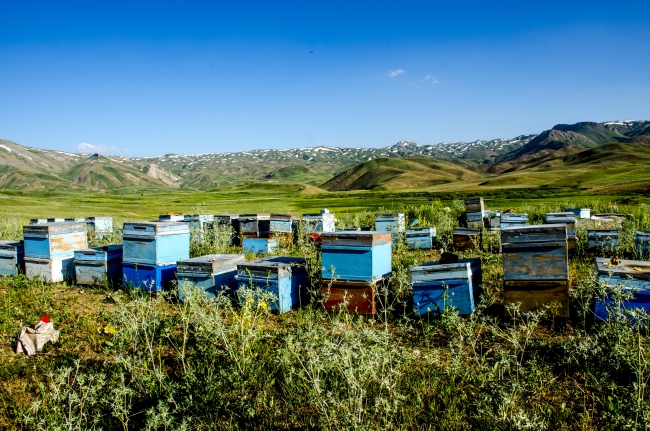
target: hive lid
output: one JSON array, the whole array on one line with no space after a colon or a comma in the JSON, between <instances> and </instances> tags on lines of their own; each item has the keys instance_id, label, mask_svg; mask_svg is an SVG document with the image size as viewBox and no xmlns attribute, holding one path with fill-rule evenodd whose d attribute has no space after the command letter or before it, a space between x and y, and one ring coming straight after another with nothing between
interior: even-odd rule
<instances>
[{"instance_id":1,"label":"hive lid","mask_svg":"<svg viewBox=\"0 0 650 431\"><path fill-rule=\"evenodd\" d=\"M596 257L596 267L599 274L603 275L612 274L624 278L630 277L634 279L650 280L650 262L645 261L627 260L622 260L616 265L611 264L611 258Z\"/></svg>"},{"instance_id":2,"label":"hive lid","mask_svg":"<svg viewBox=\"0 0 650 431\"><path fill-rule=\"evenodd\" d=\"M215 273L232 268L235 269L237 265L242 264L246 262L244 254L211 254L183 260L177 262L177 273L188 272Z\"/></svg>"},{"instance_id":3,"label":"hive lid","mask_svg":"<svg viewBox=\"0 0 650 431\"><path fill-rule=\"evenodd\" d=\"M545 224L541 225L518 226L502 228L501 232L502 244L531 243L558 242L566 242L567 236L567 224Z\"/></svg>"},{"instance_id":4,"label":"hive lid","mask_svg":"<svg viewBox=\"0 0 650 431\"><path fill-rule=\"evenodd\" d=\"M161 221L151 221L147 222L125 222L123 226L123 235L143 235L148 236L155 235L168 234L189 233L189 225L183 222Z\"/></svg>"},{"instance_id":5,"label":"hive lid","mask_svg":"<svg viewBox=\"0 0 650 431\"><path fill-rule=\"evenodd\" d=\"M279 277L288 276L299 270L304 270L306 261L302 258L279 256L274 256L258 259L253 261L242 263L237 265L238 273L241 275L246 275L249 271L256 276L270 273L273 274L277 274Z\"/></svg>"},{"instance_id":6,"label":"hive lid","mask_svg":"<svg viewBox=\"0 0 650 431\"><path fill-rule=\"evenodd\" d=\"M85 232L87 231L87 227L86 223L72 222L49 222L45 223L24 226L23 231L24 235L33 234L61 234L68 233Z\"/></svg>"},{"instance_id":7,"label":"hive lid","mask_svg":"<svg viewBox=\"0 0 650 431\"><path fill-rule=\"evenodd\" d=\"M321 234L321 239L322 245L330 245L371 246L375 246L389 243L393 240L390 232L367 231L339 231L337 232L330 232Z\"/></svg>"},{"instance_id":8,"label":"hive lid","mask_svg":"<svg viewBox=\"0 0 650 431\"><path fill-rule=\"evenodd\" d=\"M24 247L24 243L23 242L8 240L3 240L1 241L0 242L0 249L10 250L19 249Z\"/></svg>"}]
</instances>

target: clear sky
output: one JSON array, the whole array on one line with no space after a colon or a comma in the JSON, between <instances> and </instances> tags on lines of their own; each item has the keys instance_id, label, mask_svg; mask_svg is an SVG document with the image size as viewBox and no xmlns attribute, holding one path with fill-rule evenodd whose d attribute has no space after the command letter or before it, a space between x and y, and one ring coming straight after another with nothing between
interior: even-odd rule
<instances>
[{"instance_id":1,"label":"clear sky","mask_svg":"<svg viewBox=\"0 0 650 431\"><path fill-rule=\"evenodd\" d=\"M39 148L124 154L133 156L315 146L383 147L404 139L427 145L446 141L503 138L543 131L558 123L650 118L650 1L449 1L445 2L369 1L173 1L0 1L0 138Z\"/></svg>"}]
</instances>

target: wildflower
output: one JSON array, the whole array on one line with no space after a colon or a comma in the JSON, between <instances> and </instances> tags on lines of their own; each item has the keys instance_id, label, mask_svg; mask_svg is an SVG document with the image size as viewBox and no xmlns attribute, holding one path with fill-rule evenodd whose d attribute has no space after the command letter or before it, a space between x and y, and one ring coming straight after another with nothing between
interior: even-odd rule
<instances>
[{"instance_id":1,"label":"wildflower","mask_svg":"<svg viewBox=\"0 0 650 431\"><path fill-rule=\"evenodd\" d=\"M110 324L109 324L105 326L103 330L105 334L109 334L114 335L116 331L116 328Z\"/></svg>"}]
</instances>

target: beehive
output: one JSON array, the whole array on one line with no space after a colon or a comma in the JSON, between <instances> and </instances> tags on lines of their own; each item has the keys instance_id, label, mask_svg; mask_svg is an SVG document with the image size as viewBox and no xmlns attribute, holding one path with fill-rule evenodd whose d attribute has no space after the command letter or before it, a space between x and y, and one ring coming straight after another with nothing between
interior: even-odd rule
<instances>
[{"instance_id":1,"label":"beehive","mask_svg":"<svg viewBox=\"0 0 650 431\"><path fill-rule=\"evenodd\" d=\"M407 244L410 249L431 249L435 244L437 239L436 234L436 227L429 227L427 228L412 228L406 230L406 240Z\"/></svg>"},{"instance_id":2,"label":"beehive","mask_svg":"<svg viewBox=\"0 0 650 431\"><path fill-rule=\"evenodd\" d=\"M167 214L163 214L159 215L159 221L176 222L183 222L184 220L184 215L180 213L165 213Z\"/></svg>"},{"instance_id":3,"label":"beehive","mask_svg":"<svg viewBox=\"0 0 650 431\"><path fill-rule=\"evenodd\" d=\"M63 221L67 222L71 222L86 223L86 219L84 218L64 218Z\"/></svg>"},{"instance_id":4,"label":"beehive","mask_svg":"<svg viewBox=\"0 0 650 431\"><path fill-rule=\"evenodd\" d=\"M275 256L260 259L237 265L237 280L240 288L249 288L270 293L277 299L269 304L270 309L283 313L307 303L307 289L308 278L304 259L291 257Z\"/></svg>"},{"instance_id":5,"label":"beehive","mask_svg":"<svg viewBox=\"0 0 650 431\"><path fill-rule=\"evenodd\" d=\"M155 293L172 288L175 279L177 266L176 262L173 263L157 265L153 264L143 264L123 261L122 266L122 272L123 276L122 281L124 285Z\"/></svg>"},{"instance_id":6,"label":"beehive","mask_svg":"<svg viewBox=\"0 0 650 431\"><path fill-rule=\"evenodd\" d=\"M46 282L52 283L66 281L74 281L75 277L74 258L73 256L45 259L25 256L25 275L29 280L41 278Z\"/></svg>"},{"instance_id":7,"label":"beehive","mask_svg":"<svg viewBox=\"0 0 650 431\"><path fill-rule=\"evenodd\" d=\"M191 230L202 231L210 226L214 221L214 215L210 214L196 214L192 215L184 215L183 222L188 223Z\"/></svg>"},{"instance_id":8,"label":"beehive","mask_svg":"<svg viewBox=\"0 0 650 431\"><path fill-rule=\"evenodd\" d=\"M88 227L88 231L97 237L103 237L107 234L113 233L113 221L112 217L86 217L86 223Z\"/></svg>"},{"instance_id":9,"label":"beehive","mask_svg":"<svg viewBox=\"0 0 650 431\"><path fill-rule=\"evenodd\" d=\"M310 214L302 214L302 226L310 233L316 233L333 232L336 230L335 225L336 219L334 214L327 212L328 213Z\"/></svg>"},{"instance_id":10,"label":"beehive","mask_svg":"<svg viewBox=\"0 0 650 431\"><path fill-rule=\"evenodd\" d=\"M262 254L266 254L275 252L278 248L278 238L252 238L246 237L242 239L242 247L243 251L247 253Z\"/></svg>"},{"instance_id":11,"label":"beehive","mask_svg":"<svg viewBox=\"0 0 650 431\"><path fill-rule=\"evenodd\" d=\"M480 258L461 259L453 263L445 263L441 264L437 261L426 263L411 269L411 281L413 296L413 306L416 316L423 316L427 314L441 314L448 307L455 307L461 315L469 315L474 311L475 305L479 301L482 278Z\"/></svg>"},{"instance_id":12,"label":"beehive","mask_svg":"<svg viewBox=\"0 0 650 431\"><path fill-rule=\"evenodd\" d=\"M268 233L270 232L270 214L242 214L239 217L240 237L245 238L263 238L268 237Z\"/></svg>"},{"instance_id":13,"label":"beehive","mask_svg":"<svg viewBox=\"0 0 650 431\"><path fill-rule=\"evenodd\" d=\"M467 212L465 215L468 228L475 228L482 229L484 226L484 212Z\"/></svg>"},{"instance_id":14,"label":"beehive","mask_svg":"<svg viewBox=\"0 0 650 431\"><path fill-rule=\"evenodd\" d=\"M80 285L88 285L101 284L106 280L112 283L117 283L121 282L122 272L123 245L105 245L86 249L78 250L74 252L74 262L76 283Z\"/></svg>"},{"instance_id":15,"label":"beehive","mask_svg":"<svg viewBox=\"0 0 650 431\"><path fill-rule=\"evenodd\" d=\"M163 265L176 264L177 261L189 258L189 247L190 237L189 226L183 223L159 221L151 222L125 222L123 228L123 241L124 249L123 260L132 264Z\"/></svg>"},{"instance_id":16,"label":"beehive","mask_svg":"<svg viewBox=\"0 0 650 431\"><path fill-rule=\"evenodd\" d=\"M396 234L405 232L405 215L402 213L389 213L385 214L375 214L375 230L378 232L390 232Z\"/></svg>"},{"instance_id":17,"label":"beehive","mask_svg":"<svg viewBox=\"0 0 650 431\"><path fill-rule=\"evenodd\" d=\"M573 212L560 212L556 213L546 213L544 224L565 224L567 227L567 241L569 250L574 250L576 247L576 235L575 231L576 217Z\"/></svg>"},{"instance_id":18,"label":"beehive","mask_svg":"<svg viewBox=\"0 0 650 431\"><path fill-rule=\"evenodd\" d=\"M10 241L0 241L0 275L12 276L18 273L25 273L24 252L24 245L22 242Z\"/></svg>"},{"instance_id":19,"label":"beehive","mask_svg":"<svg viewBox=\"0 0 650 431\"><path fill-rule=\"evenodd\" d=\"M87 231L85 223L58 222L49 222L44 224L28 225L23 227L24 245L25 257L44 259L61 258L72 258L75 250L87 248Z\"/></svg>"},{"instance_id":20,"label":"beehive","mask_svg":"<svg viewBox=\"0 0 650 431\"><path fill-rule=\"evenodd\" d=\"M499 212L489 213L489 223L490 229L495 230L496 230L500 229L501 225L501 213Z\"/></svg>"},{"instance_id":21,"label":"beehive","mask_svg":"<svg viewBox=\"0 0 650 431\"><path fill-rule=\"evenodd\" d=\"M218 226L228 226L232 228L233 233L231 239L231 243L234 245L240 245L240 234L239 215L235 214L224 214L220 215L214 215L214 223Z\"/></svg>"},{"instance_id":22,"label":"beehive","mask_svg":"<svg viewBox=\"0 0 650 431\"><path fill-rule=\"evenodd\" d=\"M528 214L503 213L501 214L500 227L501 229L510 227L523 226L528 226Z\"/></svg>"},{"instance_id":23,"label":"beehive","mask_svg":"<svg viewBox=\"0 0 650 431\"><path fill-rule=\"evenodd\" d=\"M372 281L324 280L322 282L321 289L323 297L323 310L333 312L346 311L350 313L371 315L376 314L378 307L378 297L381 293L381 289L386 283L386 279L380 279Z\"/></svg>"},{"instance_id":24,"label":"beehive","mask_svg":"<svg viewBox=\"0 0 650 431\"><path fill-rule=\"evenodd\" d=\"M569 317L568 288L569 284L568 255L566 225L562 224L550 224L519 227L514 227L502 229L501 234L503 257L504 279L504 299L506 305L521 303L518 310L525 311L537 309L545 305L553 303L557 304L559 317Z\"/></svg>"},{"instance_id":25,"label":"beehive","mask_svg":"<svg viewBox=\"0 0 650 431\"><path fill-rule=\"evenodd\" d=\"M635 248L638 258L647 258L650 254L650 233L644 232L640 232L636 231L635 234Z\"/></svg>"},{"instance_id":26,"label":"beehive","mask_svg":"<svg viewBox=\"0 0 650 431\"><path fill-rule=\"evenodd\" d=\"M343 232L325 233L321 234L322 266L322 279L339 279L349 281L372 281L386 276L391 273L392 260L391 251L391 234L387 232L380 232L371 231L367 232Z\"/></svg>"},{"instance_id":27,"label":"beehive","mask_svg":"<svg viewBox=\"0 0 650 431\"><path fill-rule=\"evenodd\" d=\"M453 236L452 240L454 249L460 251L476 249L480 248L481 244L482 234L482 230L473 228L464 228L456 227L453 231Z\"/></svg>"},{"instance_id":28,"label":"beehive","mask_svg":"<svg viewBox=\"0 0 650 431\"><path fill-rule=\"evenodd\" d=\"M465 201L466 212L473 213L477 212L482 213L483 213L484 209L484 205L483 198L467 198Z\"/></svg>"},{"instance_id":29,"label":"beehive","mask_svg":"<svg viewBox=\"0 0 650 431\"><path fill-rule=\"evenodd\" d=\"M181 299L184 299L190 289L196 289L208 299L214 298L218 292L223 291L228 294L233 294L237 288L237 265L245 263L245 256L242 254L212 254L184 260L177 262L177 269L176 276L178 280L178 292Z\"/></svg>"},{"instance_id":30,"label":"beehive","mask_svg":"<svg viewBox=\"0 0 650 431\"><path fill-rule=\"evenodd\" d=\"M609 287L620 287L625 296L632 295L632 299L627 299L618 304L611 294L607 294L604 298L597 298L594 308L596 319L601 320L608 320L608 308L614 307L618 305L629 309L640 308L646 311L650 311L650 263L645 261L625 260L621 260L617 264L612 264L610 258L602 258L598 257L595 262L597 278L600 284Z\"/></svg>"},{"instance_id":31,"label":"beehive","mask_svg":"<svg viewBox=\"0 0 650 431\"><path fill-rule=\"evenodd\" d=\"M30 225L39 224L43 224L48 222L48 219L35 218L31 218L33 219L30 219Z\"/></svg>"},{"instance_id":32,"label":"beehive","mask_svg":"<svg viewBox=\"0 0 650 431\"><path fill-rule=\"evenodd\" d=\"M618 230L588 230L588 239L587 250L590 252L616 252L619 245L619 234Z\"/></svg>"},{"instance_id":33,"label":"beehive","mask_svg":"<svg viewBox=\"0 0 650 431\"><path fill-rule=\"evenodd\" d=\"M47 221L49 223L58 223L65 222L65 218L48 218Z\"/></svg>"},{"instance_id":34,"label":"beehive","mask_svg":"<svg viewBox=\"0 0 650 431\"><path fill-rule=\"evenodd\" d=\"M282 233L291 234L297 230L298 224L300 222L300 218L296 216L288 214L270 214L270 222L269 231L275 233Z\"/></svg>"},{"instance_id":35,"label":"beehive","mask_svg":"<svg viewBox=\"0 0 650 431\"><path fill-rule=\"evenodd\" d=\"M567 207L566 212L570 212L574 214L577 218L582 219L588 219L591 217L591 213L589 208L568 208Z\"/></svg>"}]
</instances>

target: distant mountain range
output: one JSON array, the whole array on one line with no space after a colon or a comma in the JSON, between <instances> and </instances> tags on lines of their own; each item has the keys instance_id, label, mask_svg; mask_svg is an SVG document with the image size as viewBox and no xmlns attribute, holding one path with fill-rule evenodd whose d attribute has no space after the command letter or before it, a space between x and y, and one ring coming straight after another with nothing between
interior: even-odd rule
<instances>
[{"instance_id":1,"label":"distant mountain range","mask_svg":"<svg viewBox=\"0 0 650 431\"><path fill-rule=\"evenodd\" d=\"M209 189L255 181L307 184L331 190L368 189L387 186L390 171L399 178L391 188L423 187L440 183L482 176L499 175L519 168L524 164L558 151L569 153L596 147L609 142L643 142L650 133L650 121L615 121L602 123L585 122L572 125L558 125L539 134L523 135L511 139L479 140L472 142L448 142L435 145L422 145L405 140L384 148L362 148L322 147L186 155L170 154L154 157L139 157L87 155L26 147L6 140L0 140L0 188L13 189L61 187L67 189L99 189L106 190L122 188L171 187ZM356 176L355 180L336 180L337 173ZM411 161L383 162L382 159L412 159ZM381 168L381 175L371 172L376 168Z\"/></svg>"}]
</instances>

